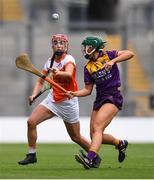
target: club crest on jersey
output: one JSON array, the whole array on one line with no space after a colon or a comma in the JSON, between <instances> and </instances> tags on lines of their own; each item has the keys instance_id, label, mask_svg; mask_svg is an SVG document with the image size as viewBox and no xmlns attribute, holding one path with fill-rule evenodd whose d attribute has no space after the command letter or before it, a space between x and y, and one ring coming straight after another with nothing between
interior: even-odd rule
<instances>
[{"instance_id":1,"label":"club crest on jersey","mask_svg":"<svg viewBox=\"0 0 154 180\"><path fill-rule=\"evenodd\" d=\"M92 74L99 70L103 69L105 64L106 63L110 61L110 60L107 54L104 54L101 58L100 56L96 62L92 61L89 61L86 65L86 67L90 74Z\"/></svg>"}]
</instances>

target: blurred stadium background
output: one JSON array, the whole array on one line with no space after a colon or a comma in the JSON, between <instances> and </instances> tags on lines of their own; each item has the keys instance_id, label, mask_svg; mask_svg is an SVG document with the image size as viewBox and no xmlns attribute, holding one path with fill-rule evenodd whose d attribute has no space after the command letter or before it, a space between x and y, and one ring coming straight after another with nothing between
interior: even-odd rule
<instances>
[{"instance_id":1,"label":"blurred stadium background","mask_svg":"<svg viewBox=\"0 0 154 180\"><path fill-rule=\"evenodd\" d=\"M18 55L23 52L27 52L37 68L41 69L47 59L51 54L50 36L55 33L66 33L69 37L70 42L69 46L71 54L75 57L77 65L77 77L80 89L83 85L83 68L85 61L81 53L81 43L84 37L88 35L97 35L101 36L108 41L107 46L108 49L130 49L135 52L136 56L131 61L120 64L121 78L123 83L122 90L124 97L124 109L119 113L118 117L147 117L152 118L154 114L154 55L154 0L87 0L14 0L0 0L0 117L24 117L28 116L37 103L42 100L45 94L31 107L28 107L27 98L31 93L32 89L37 78L33 75L15 68L15 60ZM80 105L80 116L90 116L90 113L95 92L91 96L79 99ZM55 12L59 13L60 17L59 21L53 21L51 15Z\"/></svg>"}]
</instances>

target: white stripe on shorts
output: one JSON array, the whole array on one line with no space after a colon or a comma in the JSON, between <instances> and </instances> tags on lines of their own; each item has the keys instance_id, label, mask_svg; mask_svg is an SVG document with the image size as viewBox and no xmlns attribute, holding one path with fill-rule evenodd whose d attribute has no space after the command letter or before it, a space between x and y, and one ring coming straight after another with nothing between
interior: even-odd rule
<instances>
[{"instance_id":1,"label":"white stripe on shorts","mask_svg":"<svg viewBox=\"0 0 154 180\"><path fill-rule=\"evenodd\" d=\"M40 104L44 106L54 113L56 115L61 118L66 122L70 123L74 123L79 122L79 107L78 98L76 97L60 102L56 103L58 102L53 102L51 101L50 92L48 95Z\"/></svg>"}]
</instances>

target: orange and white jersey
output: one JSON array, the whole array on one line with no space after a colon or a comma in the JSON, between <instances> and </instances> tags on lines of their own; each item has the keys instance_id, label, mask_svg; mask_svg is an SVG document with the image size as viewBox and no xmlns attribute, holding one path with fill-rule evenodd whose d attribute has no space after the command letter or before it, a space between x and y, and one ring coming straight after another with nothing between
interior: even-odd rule
<instances>
[{"instance_id":1,"label":"orange and white jersey","mask_svg":"<svg viewBox=\"0 0 154 180\"><path fill-rule=\"evenodd\" d=\"M58 77L57 79L56 75L53 75L52 78L53 80L68 91L77 91L78 89L76 79L76 65L75 60L72 55L66 54L65 54L61 60L61 61L57 63L58 62L54 61L52 68L58 69L60 71L65 71L66 66L71 63L72 65L73 63L74 69L73 74L71 80L70 80L63 78ZM52 87L50 91L51 99L52 102L60 102L66 100L68 97L60 90L57 87L53 86ZM49 58L45 64L43 69L43 73L47 74L49 71L51 60L51 58Z\"/></svg>"}]
</instances>

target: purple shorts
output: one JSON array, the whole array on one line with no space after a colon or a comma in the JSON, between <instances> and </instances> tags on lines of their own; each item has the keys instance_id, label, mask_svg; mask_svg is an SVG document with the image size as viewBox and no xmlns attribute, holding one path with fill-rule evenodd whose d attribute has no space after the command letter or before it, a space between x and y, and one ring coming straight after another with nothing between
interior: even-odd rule
<instances>
[{"instance_id":1,"label":"purple shorts","mask_svg":"<svg viewBox=\"0 0 154 180\"><path fill-rule=\"evenodd\" d=\"M110 103L114 104L120 111L122 108L123 102L123 98L119 90L116 91L116 92L108 94L109 93L105 94L101 95L103 96L96 97L96 101L95 99L93 106L93 110L99 110L102 106L103 105L106 103Z\"/></svg>"}]
</instances>

